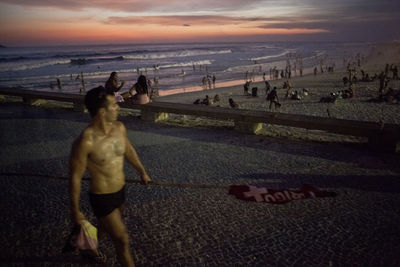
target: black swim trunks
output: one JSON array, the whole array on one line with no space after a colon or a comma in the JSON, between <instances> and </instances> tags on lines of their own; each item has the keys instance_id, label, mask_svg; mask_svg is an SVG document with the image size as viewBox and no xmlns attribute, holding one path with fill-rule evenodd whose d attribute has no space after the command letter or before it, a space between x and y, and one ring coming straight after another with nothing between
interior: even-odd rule
<instances>
[{"instance_id":1,"label":"black swim trunks","mask_svg":"<svg viewBox=\"0 0 400 267\"><path fill-rule=\"evenodd\" d=\"M102 194L96 194L89 192L89 200L94 212L95 216L99 218L106 216L111 213L115 209L120 207L125 201L125 184L124 187L119 191L114 193Z\"/></svg>"}]
</instances>

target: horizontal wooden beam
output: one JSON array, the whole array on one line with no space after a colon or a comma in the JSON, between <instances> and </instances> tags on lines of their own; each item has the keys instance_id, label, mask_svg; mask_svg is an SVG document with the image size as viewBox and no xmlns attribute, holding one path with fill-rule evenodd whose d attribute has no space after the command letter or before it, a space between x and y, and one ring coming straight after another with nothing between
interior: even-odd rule
<instances>
[{"instance_id":1,"label":"horizontal wooden beam","mask_svg":"<svg viewBox=\"0 0 400 267\"><path fill-rule=\"evenodd\" d=\"M167 102L154 102L145 105L133 104L128 101L120 103L120 107L124 108L140 110L148 115L152 113L159 114L169 114L167 113L208 117L218 119L239 121L251 123L262 123L279 125L326 131L339 134L368 137L375 136L388 136L394 140L400 140L400 126L395 124L386 124L382 125L377 122L359 121L295 114L288 114L256 110L234 109L219 107L213 107L201 105L173 103ZM22 97L26 99L44 99L68 102L76 104L84 104L84 95L58 92L50 92L27 90L17 87L12 88L0 88L0 95L9 95Z\"/></svg>"},{"instance_id":2,"label":"horizontal wooden beam","mask_svg":"<svg viewBox=\"0 0 400 267\"><path fill-rule=\"evenodd\" d=\"M80 103L84 103L84 95L77 94L73 94L58 92L39 91L22 89L19 87L11 87L5 88L1 87L0 89L0 93L1 95L5 95L21 97L28 99L30 98L35 99L42 99L59 101L64 102Z\"/></svg>"}]
</instances>

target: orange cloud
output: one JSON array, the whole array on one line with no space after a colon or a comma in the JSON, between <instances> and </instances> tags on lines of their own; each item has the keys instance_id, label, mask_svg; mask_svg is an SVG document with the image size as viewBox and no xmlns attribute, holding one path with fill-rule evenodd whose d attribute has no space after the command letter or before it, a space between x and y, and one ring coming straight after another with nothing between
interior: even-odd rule
<instances>
[{"instance_id":1,"label":"orange cloud","mask_svg":"<svg viewBox=\"0 0 400 267\"><path fill-rule=\"evenodd\" d=\"M57 43L82 43L86 42L95 43L141 42L170 41L210 40L219 39L224 36L242 38L253 35L265 35L272 34L277 35L308 34L323 33L328 31L323 29L291 28L262 28L257 21L235 18L228 18L208 17L205 21L198 18L192 19L185 17L140 17L138 18L130 18L121 25L121 20L112 19L104 24L98 24L89 20L82 20L78 23L74 23L70 21L55 23L44 23L21 24L17 27L8 30L7 28L0 30L0 34L7 39L9 38L19 42L23 40L36 43L42 43L46 42ZM108 23L111 21L115 23Z\"/></svg>"},{"instance_id":2,"label":"orange cloud","mask_svg":"<svg viewBox=\"0 0 400 267\"><path fill-rule=\"evenodd\" d=\"M195 35L206 36L218 34L241 35L266 34L307 34L328 32L329 31L321 28L290 27L291 24L295 26L295 23L288 22L284 27L274 27L275 19L269 24L270 20L266 18L248 18L221 16L131 16L127 17L109 17L104 23L107 25L118 25L122 27L138 26L142 29L149 29L155 34L164 34L168 32L169 36L190 36ZM264 27L268 23L269 27Z\"/></svg>"},{"instance_id":3,"label":"orange cloud","mask_svg":"<svg viewBox=\"0 0 400 267\"><path fill-rule=\"evenodd\" d=\"M173 41L173 37L178 41L191 39L208 41L218 38L222 40L237 37L245 39L251 35L264 36L279 35L289 39L292 35L296 38L303 34L307 39L311 36L329 36L333 40L341 39L350 40L357 36L361 39L369 38L375 40L399 38L398 19L399 1L384 1L385 5L376 0L354 1L339 0L335 1L253 0L244 1L240 0L154 0L150 1L136 0L88 0L84 1L72 0L0 0L0 26L0 35L4 44L20 40L40 42L40 40L62 43L68 42L73 43L86 41L97 42Z\"/></svg>"}]
</instances>

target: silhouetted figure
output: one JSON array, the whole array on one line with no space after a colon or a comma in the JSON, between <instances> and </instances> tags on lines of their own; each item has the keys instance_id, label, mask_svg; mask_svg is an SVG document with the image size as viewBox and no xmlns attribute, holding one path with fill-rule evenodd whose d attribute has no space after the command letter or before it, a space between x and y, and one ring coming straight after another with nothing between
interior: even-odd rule
<instances>
[{"instance_id":1,"label":"silhouetted figure","mask_svg":"<svg viewBox=\"0 0 400 267\"><path fill-rule=\"evenodd\" d=\"M345 77L342 78L344 86L346 87L350 82L349 78L345 76Z\"/></svg>"},{"instance_id":2,"label":"silhouetted figure","mask_svg":"<svg viewBox=\"0 0 400 267\"><path fill-rule=\"evenodd\" d=\"M266 100L269 101L270 101L269 109L273 108L272 107L272 104L274 104L274 108L275 110L277 106L279 108L281 107L281 103L280 105L277 93L277 89L275 86L272 91L268 94Z\"/></svg>"},{"instance_id":3,"label":"silhouetted figure","mask_svg":"<svg viewBox=\"0 0 400 267\"><path fill-rule=\"evenodd\" d=\"M62 88L62 84L60 79L58 77L57 80L57 86L60 91Z\"/></svg>"},{"instance_id":4,"label":"silhouetted figure","mask_svg":"<svg viewBox=\"0 0 400 267\"><path fill-rule=\"evenodd\" d=\"M214 74L212 77L213 88L215 89L216 81L216 77Z\"/></svg>"},{"instance_id":5,"label":"silhouetted figure","mask_svg":"<svg viewBox=\"0 0 400 267\"><path fill-rule=\"evenodd\" d=\"M237 103L233 101L235 100L231 99L233 98L229 98L229 105L233 108L235 109L239 107Z\"/></svg>"},{"instance_id":6,"label":"silhouetted figure","mask_svg":"<svg viewBox=\"0 0 400 267\"><path fill-rule=\"evenodd\" d=\"M266 79L265 81L265 87L266 85L265 91L265 95L268 95L269 92L271 87L268 81Z\"/></svg>"},{"instance_id":7,"label":"silhouetted figure","mask_svg":"<svg viewBox=\"0 0 400 267\"><path fill-rule=\"evenodd\" d=\"M398 73L398 69L397 65L395 65L390 69L392 70L393 78L394 79L399 79Z\"/></svg>"},{"instance_id":8,"label":"silhouetted figure","mask_svg":"<svg viewBox=\"0 0 400 267\"><path fill-rule=\"evenodd\" d=\"M379 79L379 96L382 96L383 92L384 87L385 89L386 81L386 76L385 72L382 71L378 77Z\"/></svg>"},{"instance_id":9,"label":"silhouetted figure","mask_svg":"<svg viewBox=\"0 0 400 267\"><path fill-rule=\"evenodd\" d=\"M204 100L203 98L202 104L208 105L212 105L213 103L212 99L207 95L206 96Z\"/></svg>"},{"instance_id":10,"label":"silhouetted figure","mask_svg":"<svg viewBox=\"0 0 400 267\"><path fill-rule=\"evenodd\" d=\"M249 87L251 83L251 81L248 81L243 85L244 89L244 95L249 95L250 94L249 91Z\"/></svg>"}]
</instances>

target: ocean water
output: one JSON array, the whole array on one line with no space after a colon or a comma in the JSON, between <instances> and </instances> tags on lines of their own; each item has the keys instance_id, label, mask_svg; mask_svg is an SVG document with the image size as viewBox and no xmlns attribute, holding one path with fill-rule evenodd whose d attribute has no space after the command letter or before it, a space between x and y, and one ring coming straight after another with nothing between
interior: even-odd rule
<instances>
[{"instance_id":1,"label":"ocean water","mask_svg":"<svg viewBox=\"0 0 400 267\"><path fill-rule=\"evenodd\" d=\"M125 85L121 91L126 91L134 84L140 74L144 74L152 81L157 78L160 95L202 89L202 77L216 75L216 87L234 83L244 83L246 77L261 80L264 72L269 80L270 69L275 67L279 70L284 69L290 63L292 76L299 75L300 57L302 60L303 74L309 73L316 65L319 69L322 61L324 67L335 65L336 70L344 67L344 57L347 61L354 61L357 54L366 55L377 45L370 43L325 43L303 42L267 42L263 43L201 43L179 44L149 44L70 46L36 47L14 47L0 48L0 87L11 87L18 86L27 89L47 91L60 91L69 93L77 93L100 85L104 85L111 72L117 71L121 80L125 80ZM57 85L57 78L61 81L61 90ZM83 75L84 87L82 83L81 75Z\"/></svg>"}]
</instances>

